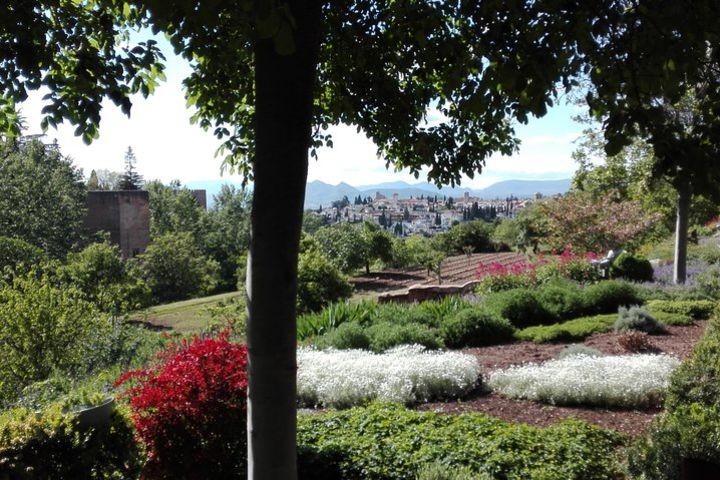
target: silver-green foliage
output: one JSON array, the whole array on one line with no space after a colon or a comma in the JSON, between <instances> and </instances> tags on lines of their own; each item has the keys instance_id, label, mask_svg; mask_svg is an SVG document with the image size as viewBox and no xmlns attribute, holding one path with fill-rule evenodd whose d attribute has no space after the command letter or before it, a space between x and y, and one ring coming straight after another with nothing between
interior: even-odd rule
<instances>
[{"instance_id":1,"label":"silver-green foliage","mask_svg":"<svg viewBox=\"0 0 720 480\"><path fill-rule=\"evenodd\" d=\"M664 333L666 330L665 326L653 317L648 311L641 307L637 306L632 306L628 307L619 307L618 314L618 318L614 325L614 331L620 331L635 330L645 332L651 334L655 334Z\"/></svg>"}]
</instances>

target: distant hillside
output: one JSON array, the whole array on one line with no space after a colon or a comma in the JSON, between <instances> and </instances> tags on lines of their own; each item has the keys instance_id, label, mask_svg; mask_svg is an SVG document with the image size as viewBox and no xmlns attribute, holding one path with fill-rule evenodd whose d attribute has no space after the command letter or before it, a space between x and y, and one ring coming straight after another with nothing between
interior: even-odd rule
<instances>
[{"instance_id":1,"label":"distant hillside","mask_svg":"<svg viewBox=\"0 0 720 480\"><path fill-rule=\"evenodd\" d=\"M532 197L538 192L545 196L554 195L560 193L565 193L570 189L571 179L562 179L560 180L508 180L495 183L481 190L477 191L476 195L486 199L505 198L511 195L521 198Z\"/></svg>"},{"instance_id":2,"label":"distant hillside","mask_svg":"<svg viewBox=\"0 0 720 480\"><path fill-rule=\"evenodd\" d=\"M438 189L434 184L422 182L414 184L403 182L392 182L355 187L343 182L337 185L331 185L317 180L307 183L305 203L305 208L317 208L321 206L328 206L334 201L346 196L352 201L354 197L360 195L364 197L373 197L378 192L390 198L395 192L401 198L417 197L421 195L431 195L461 197L467 191L472 196L487 199L505 198L512 195L521 198L527 198L532 197L537 193L547 196L567 192L570 186L570 178L559 180L510 180L498 182L484 189L474 190L467 188L457 188L445 187ZM222 180L215 181L199 181L187 182L186 187L193 189L203 189L207 191L208 207L213 204L213 196L218 194L223 184L230 183L235 185L239 188L241 184Z\"/></svg>"}]
</instances>

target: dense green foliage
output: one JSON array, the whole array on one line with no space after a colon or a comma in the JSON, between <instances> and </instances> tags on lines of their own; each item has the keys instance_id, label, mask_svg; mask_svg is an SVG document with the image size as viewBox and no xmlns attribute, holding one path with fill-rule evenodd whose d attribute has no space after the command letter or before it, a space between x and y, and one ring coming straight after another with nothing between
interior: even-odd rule
<instances>
[{"instance_id":1,"label":"dense green foliage","mask_svg":"<svg viewBox=\"0 0 720 480\"><path fill-rule=\"evenodd\" d=\"M69 254L65 265L58 267L58 276L61 282L65 285L76 288L81 292L84 299L94 304L102 311L117 315L140 309L149 304L151 293L148 286L131 266L122 260L119 247L105 242L91 244L79 252Z\"/></svg>"},{"instance_id":2,"label":"dense green foliage","mask_svg":"<svg viewBox=\"0 0 720 480\"><path fill-rule=\"evenodd\" d=\"M85 208L85 186L82 180L82 173L53 146L46 146L37 139L25 142L0 141L0 176L3 180L3 185L0 189L0 232L5 236L20 239L43 250L51 257L61 258L80 242Z\"/></svg>"},{"instance_id":3,"label":"dense green foliage","mask_svg":"<svg viewBox=\"0 0 720 480\"><path fill-rule=\"evenodd\" d=\"M516 337L521 340L529 340L538 343L564 341L577 341L593 334L609 331L612 327L617 318L617 314L606 314L587 317L583 317L552 325L528 327L517 332Z\"/></svg>"},{"instance_id":4,"label":"dense green foliage","mask_svg":"<svg viewBox=\"0 0 720 480\"><path fill-rule=\"evenodd\" d=\"M446 232L441 234L435 235L432 240L437 249L447 255L460 255L469 251L475 253L495 251L495 247L490 239L494 228L492 224L481 220L474 221L464 222L454 226Z\"/></svg>"},{"instance_id":5,"label":"dense green foliage","mask_svg":"<svg viewBox=\"0 0 720 480\"><path fill-rule=\"evenodd\" d=\"M149 285L155 302L164 302L196 296L208 295L216 289L220 280L218 263L204 256L194 241L190 232L183 233L168 233L155 238L142 255L136 257L137 267L140 277Z\"/></svg>"},{"instance_id":6,"label":"dense green foliage","mask_svg":"<svg viewBox=\"0 0 720 480\"><path fill-rule=\"evenodd\" d=\"M711 463L704 466L707 474L716 472L720 460L720 327L716 316L689 358L685 360L672 376L665 404L666 411L656 419L649 432L631 452L629 465L631 474L661 480L671 480L679 478L684 459Z\"/></svg>"},{"instance_id":7,"label":"dense green foliage","mask_svg":"<svg viewBox=\"0 0 720 480\"><path fill-rule=\"evenodd\" d=\"M584 310L585 314L598 314L616 312L620 306L637 305L643 303L635 287L631 284L619 281L611 280L597 283L584 288L582 292L584 304Z\"/></svg>"},{"instance_id":8,"label":"dense green foliage","mask_svg":"<svg viewBox=\"0 0 720 480\"><path fill-rule=\"evenodd\" d=\"M654 272L652 266L648 260L633 255L627 252L622 252L613 263L610 269L610 275L614 278L622 278L630 281L641 282L648 282L652 281Z\"/></svg>"},{"instance_id":9,"label":"dense green foliage","mask_svg":"<svg viewBox=\"0 0 720 480\"><path fill-rule=\"evenodd\" d=\"M340 349L359 348L370 348L378 353L398 345L416 343L432 349L444 346L443 324L452 320L455 313L469 306L468 302L455 297L451 297L438 301L429 301L418 304L375 304L367 302L353 305L347 304L331 305L322 311L312 315L304 315L299 318L298 332L303 334L302 340L318 334L311 342L322 348L332 347ZM484 315L476 318L477 322L484 322ZM507 328L504 321L499 328Z\"/></svg>"},{"instance_id":10,"label":"dense green foliage","mask_svg":"<svg viewBox=\"0 0 720 480\"><path fill-rule=\"evenodd\" d=\"M302 253L299 258L298 269L298 281L297 304L299 313L317 312L327 305L350 297L353 289L341 271L318 250L312 249Z\"/></svg>"},{"instance_id":11,"label":"dense green foliage","mask_svg":"<svg viewBox=\"0 0 720 480\"><path fill-rule=\"evenodd\" d=\"M476 347L499 344L513 340L514 329L508 320L492 314L480 307L473 307L461 310L442 322L441 332L445 345L450 348Z\"/></svg>"},{"instance_id":12,"label":"dense green foliage","mask_svg":"<svg viewBox=\"0 0 720 480\"><path fill-rule=\"evenodd\" d=\"M219 287L225 290L232 290L237 284L238 261L245 253L249 247L250 229L249 221L250 211L250 196L245 190L241 190L229 185L223 185L219 193L215 196L212 206L206 211L196 199L191 190L183 186L178 182L171 182L168 186L156 181L147 184L146 188L149 192L151 219L150 227L152 241L169 234L189 234L197 248L202 254L218 263L220 276Z\"/></svg>"},{"instance_id":13,"label":"dense green foliage","mask_svg":"<svg viewBox=\"0 0 720 480\"><path fill-rule=\"evenodd\" d=\"M422 467L419 471L416 480L491 480L493 477L488 474L480 474L474 473L469 467L451 467L439 462Z\"/></svg>"},{"instance_id":14,"label":"dense green foliage","mask_svg":"<svg viewBox=\"0 0 720 480\"><path fill-rule=\"evenodd\" d=\"M351 306L342 304L329 307L315 314L301 317L298 324L300 341L316 335L314 343L322 347L349 348L366 348L370 346L377 351L402 343L419 343L434 349L441 344L449 348L458 348L502 343L511 339L515 328L524 329L516 333L519 339L541 342L581 339L594 333L610 330L617 316L618 307L642 303L633 285L618 281L607 281L581 288L578 284L565 280L555 279L533 288L519 288L490 293L481 298L479 303L472 303L455 297L409 305L363 303ZM674 325L687 325L692 321L685 315L658 313ZM389 340L378 340L384 334Z\"/></svg>"},{"instance_id":15,"label":"dense green foliage","mask_svg":"<svg viewBox=\"0 0 720 480\"><path fill-rule=\"evenodd\" d=\"M539 325L553 323L556 319L552 312L538 299L533 290L529 289L515 289L495 293L487 296L485 299L484 304L488 310L508 320L514 327L521 328L532 325Z\"/></svg>"},{"instance_id":16,"label":"dense green foliage","mask_svg":"<svg viewBox=\"0 0 720 480\"><path fill-rule=\"evenodd\" d=\"M11 275L26 273L35 265L43 263L47 261L48 257L42 249L17 238L12 238L4 236L0 236L0 272L3 272L6 268L10 269Z\"/></svg>"},{"instance_id":17,"label":"dense green foliage","mask_svg":"<svg viewBox=\"0 0 720 480\"><path fill-rule=\"evenodd\" d=\"M615 460L615 450L623 443L620 436L577 421L566 421L545 429L518 424L514 425L477 413L450 415L411 411L396 405L372 405L366 408L299 416L298 423L299 467L302 478L342 478L348 480L373 479L415 479L419 469L430 463L441 461L451 467L466 467L477 473L514 480L537 478L552 480L587 480L616 478L619 473Z\"/></svg>"},{"instance_id":18,"label":"dense green foliage","mask_svg":"<svg viewBox=\"0 0 720 480\"><path fill-rule=\"evenodd\" d=\"M672 313L679 314L691 317L695 319L705 319L709 318L716 306L716 302L705 300L688 300L682 301L660 300L650 300L647 305L648 309L652 311Z\"/></svg>"},{"instance_id":19,"label":"dense green foliage","mask_svg":"<svg viewBox=\"0 0 720 480\"><path fill-rule=\"evenodd\" d=\"M46 275L32 273L26 276L14 278L11 286L0 287L0 356L3 360L0 364L0 399L7 400L17 396L20 389L29 383L47 378L55 371L69 372L81 368L86 354L90 353L93 339L104 336L109 331L110 323L98 315L93 305L81 299L78 291L70 288L57 288Z\"/></svg>"},{"instance_id":20,"label":"dense green foliage","mask_svg":"<svg viewBox=\"0 0 720 480\"><path fill-rule=\"evenodd\" d=\"M61 406L57 404L38 413L24 409L15 409L4 412L0 417L0 478L23 480L52 478L102 480L138 478L144 463L144 454L135 439L135 432L127 411L123 408L116 408L108 425L81 429L76 415L61 412Z\"/></svg>"}]
</instances>

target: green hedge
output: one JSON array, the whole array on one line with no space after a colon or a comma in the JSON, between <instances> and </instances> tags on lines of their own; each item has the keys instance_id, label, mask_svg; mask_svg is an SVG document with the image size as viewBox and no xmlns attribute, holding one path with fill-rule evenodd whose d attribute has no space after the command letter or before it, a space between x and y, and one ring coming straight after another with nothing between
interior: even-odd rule
<instances>
[{"instance_id":1,"label":"green hedge","mask_svg":"<svg viewBox=\"0 0 720 480\"><path fill-rule=\"evenodd\" d=\"M557 316L545 306L536 295L533 289L523 289L525 288L498 292L488 295L484 300L483 304L489 311L506 319L515 327L520 328L535 325L549 324L557 321Z\"/></svg>"},{"instance_id":2,"label":"green hedge","mask_svg":"<svg viewBox=\"0 0 720 480\"><path fill-rule=\"evenodd\" d=\"M519 340L532 341L536 343L574 341L581 340L595 333L603 333L611 330L619 315L615 314L608 314L585 317L551 325L529 327L516 332L516 336Z\"/></svg>"},{"instance_id":3,"label":"green hedge","mask_svg":"<svg viewBox=\"0 0 720 480\"><path fill-rule=\"evenodd\" d=\"M652 265L647 259L635 256L627 252L623 252L619 256L613 263L610 269L610 275L614 278L623 278L631 281L640 282L652 282L654 275L654 271Z\"/></svg>"},{"instance_id":4,"label":"green hedge","mask_svg":"<svg viewBox=\"0 0 720 480\"><path fill-rule=\"evenodd\" d=\"M638 291L633 285L622 281L610 280L591 285L582 290L582 294L584 306L583 311L585 315L612 313L617 312L620 306L638 305L643 303Z\"/></svg>"},{"instance_id":5,"label":"green hedge","mask_svg":"<svg viewBox=\"0 0 720 480\"><path fill-rule=\"evenodd\" d=\"M367 407L298 416L299 467L301 479L388 480L414 480L422 468L436 462L504 479L587 480L619 478L620 473L615 461L618 448L623 444L623 436L571 419L546 428L509 423L478 413L447 415L409 410L399 405L373 404Z\"/></svg>"},{"instance_id":6,"label":"green hedge","mask_svg":"<svg viewBox=\"0 0 720 480\"><path fill-rule=\"evenodd\" d=\"M715 472L720 471L720 320L716 317L688 359L673 373L665 402L666 412L655 421L649 432L631 451L629 457L629 470L635 476L660 480L673 480L679 478L684 458L710 463L705 466Z\"/></svg>"},{"instance_id":7,"label":"green hedge","mask_svg":"<svg viewBox=\"0 0 720 480\"><path fill-rule=\"evenodd\" d=\"M697 319L706 319L710 317L717 305L717 302L706 300L651 300L646 304L649 310L657 312L664 312L685 315Z\"/></svg>"},{"instance_id":8,"label":"green hedge","mask_svg":"<svg viewBox=\"0 0 720 480\"><path fill-rule=\"evenodd\" d=\"M694 319L690 316L678 313L672 313L661 311L654 310L651 308L646 308L649 312L655 319L664 324L670 326L688 326L694 324Z\"/></svg>"},{"instance_id":9,"label":"green hedge","mask_svg":"<svg viewBox=\"0 0 720 480\"><path fill-rule=\"evenodd\" d=\"M62 414L61 406L57 405L38 414L26 409L16 409L7 411L0 416L0 479L124 479L137 478L144 462L143 454L134 438L134 431L128 413L121 409L116 409L108 426L83 429L79 427L76 415Z\"/></svg>"},{"instance_id":10,"label":"green hedge","mask_svg":"<svg viewBox=\"0 0 720 480\"><path fill-rule=\"evenodd\" d=\"M505 343L513 339L514 327L505 319L490 313L479 307L472 307L460 311L442 323L441 332L445 345L449 348L476 347Z\"/></svg>"}]
</instances>

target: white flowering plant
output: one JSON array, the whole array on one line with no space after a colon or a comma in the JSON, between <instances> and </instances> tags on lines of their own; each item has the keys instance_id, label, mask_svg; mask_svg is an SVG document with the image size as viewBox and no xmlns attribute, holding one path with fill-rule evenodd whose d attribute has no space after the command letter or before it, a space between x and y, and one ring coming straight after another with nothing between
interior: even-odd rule
<instances>
[{"instance_id":1,"label":"white flowering plant","mask_svg":"<svg viewBox=\"0 0 720 480\"><path fill-rule=\"evenodd\" d=\"M298 363L298 399L302 406L318 406L342 408L366 403L375 400L409 404L437 399L455 398L467 393L476 386L480 378L480 366L475 356L454 352L427 351L420 345L403 345L380 354L362 350L318 350L311 348L299 348L297 353Z\"/></svg>"},{"instance_id":2,"label":"white flowering plant","mask_svg":"<svg viewBox=\"0 0 720 480\"><path fill-rule=\"evenodd\" d=\"M488 376L487 385L494 391L511 398L526 399L552 404L565 405L580 405L633 408L657 405L661 402L669 383L669 378L674 369L679 365L680 361L669 355L640 354L633 355L594 357L586 355L576 355L539 364L530 364L493 372Z\"/></svg>"}]
</instances>

